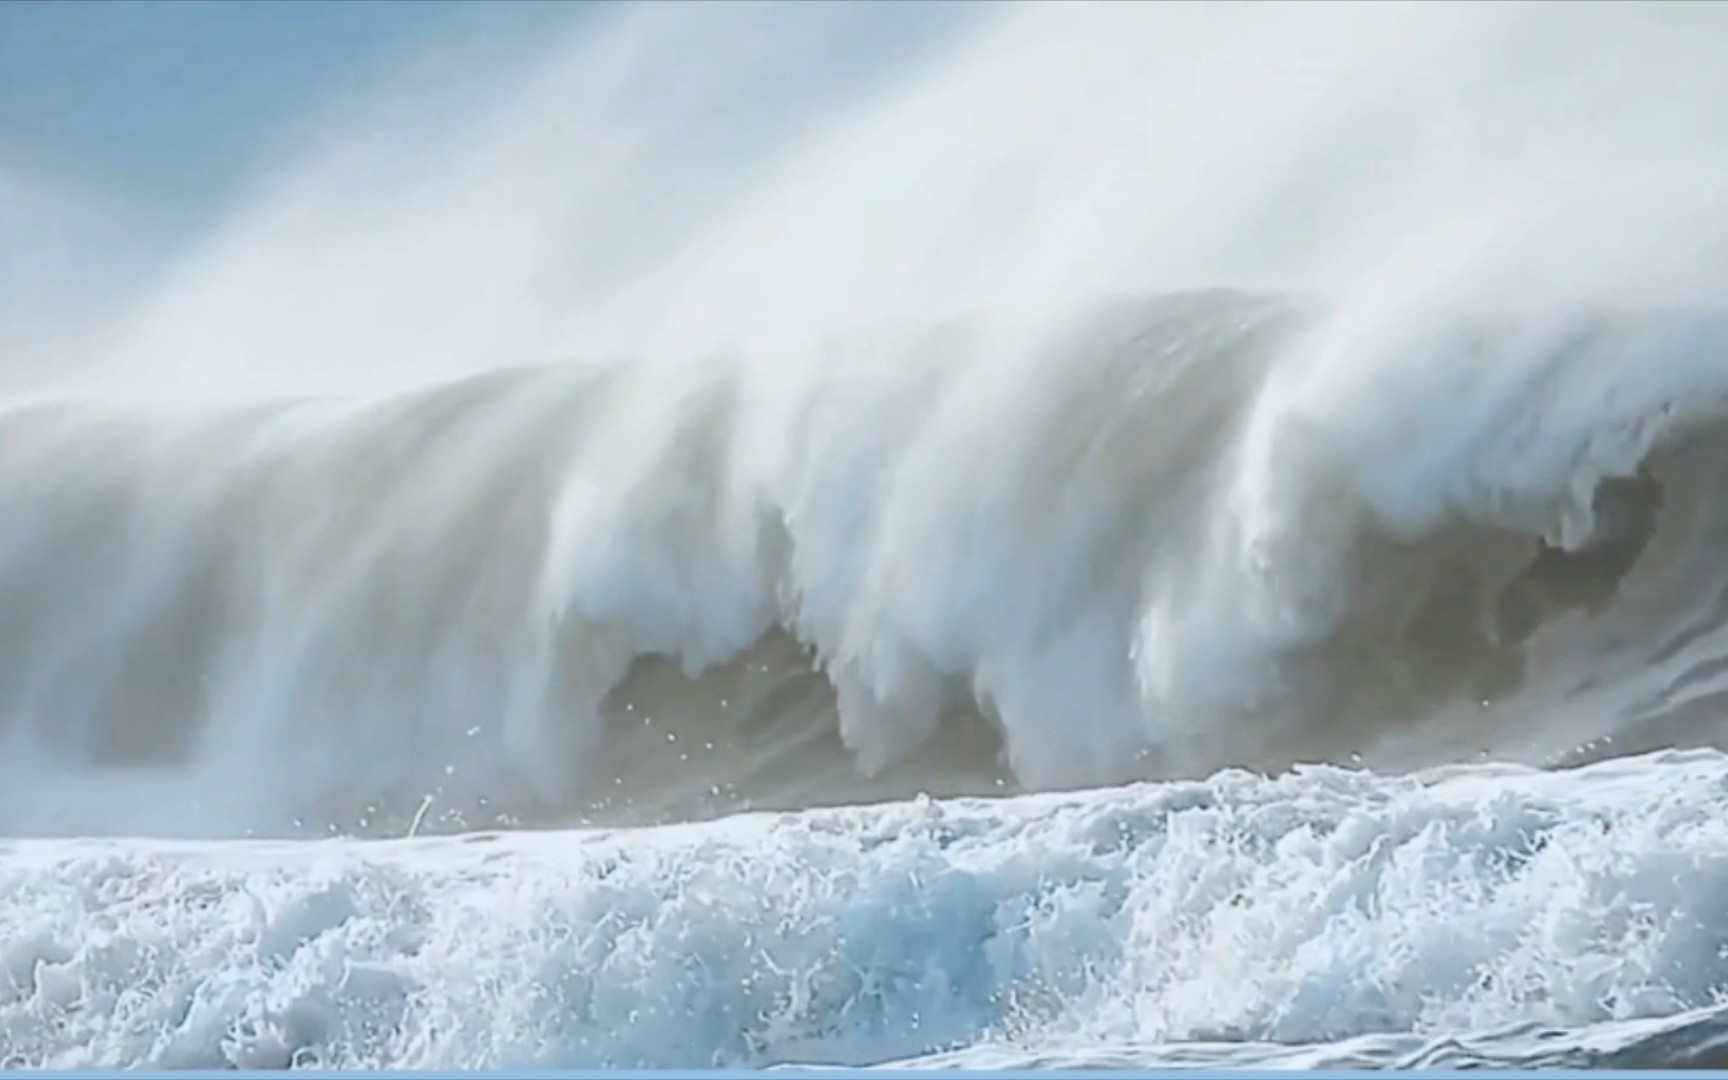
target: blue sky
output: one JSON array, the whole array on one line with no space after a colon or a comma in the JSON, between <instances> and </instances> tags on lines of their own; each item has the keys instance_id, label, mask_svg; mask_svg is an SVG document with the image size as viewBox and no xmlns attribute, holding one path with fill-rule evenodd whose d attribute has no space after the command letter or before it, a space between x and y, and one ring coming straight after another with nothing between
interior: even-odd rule
<instances>
[{"instance_id":1,"label":"blue sky","mask_svg":"<svg viewBox=\"0 0 1728 1080\"><path fill-rule=\"evenodd\" d=\"M30 180L63 184L124 212L136 225L173 234L217 218L253 172L293 145L325 104L360 99L405 61L444 45L460 56L535 44L549 27L596 16L614 0L0 0L0 179L11 170ZM796 113L915 42L929 44L970 21L978 7L946 0L934 4L865 2L838 16L830 7L821 19L847 24L844 47L790 66L816 66L815 81L779 105Z\"/></svg>"},{"instance_id":2,"label":"blue sky","mask_svg":"<svg viewBox=\"0 0 1728 1080\"><path fill-rule=\"evenodd\" d=\"M0 163L74 180L157 217L188 223L219 205L273 138L328 97L359 88L376 72L439 35L505 33L542 20L580 14L580 4L511 0L0 0Z\"/></svg>"}]
</instances>

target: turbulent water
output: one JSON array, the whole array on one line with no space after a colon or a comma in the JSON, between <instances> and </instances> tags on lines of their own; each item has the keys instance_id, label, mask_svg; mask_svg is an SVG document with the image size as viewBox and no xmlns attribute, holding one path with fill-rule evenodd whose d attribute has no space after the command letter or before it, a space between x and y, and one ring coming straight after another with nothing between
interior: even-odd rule
<instances>
[{"instance_id":1,"label":"turbulent water","mask_svg":"<svg viewBox=\"0 0 1728 1080\"><path fill-rule=\"evenodd\" d=\"M448 100L509 82L496 102L335 153L145 275L118 314L0 281L0 1065L4 1067L517 1067L1728 1066L1728 599L1728 219L1716 194L1728 155L1728 70L1704 5L1465 5L638 5L555 46L518 81L432 73ZM1531 582L1582 579L1623 550L1630 570L1581 600ZM918 39L926 63L847 83L890 45ZM1615 548L1641 510L1612 492L1660 492L1646 544Z\"/></svg>"},{"instance_id":2,"label":"turbulent water","mask_svg":"<svg viewBox=\"0 0 1728 1080\"><path fill-rule=\"evenodd\" d=\"M16 1064L739 1065L920 1061L967 1064L1545 1062L1713 1060L1728 981L1726 757L1670 751L1576 768L1579 759L1713 739L1728 650L1720 462L1728 426L1728 319L1694 311L1473 320L1370 355L1350 350L1324 307L1282 298L1207 292L1104 306L1027 352L981 322L917 328L835 346L816 384L740 357L675 368L626 363L515 370L375 400L300 400L232 414L155 414L83 401L16 406L0 419L6 783L0 819L13 836L251 836L230 846L23 839L7 847L0 1032ZM1558 614L1520 648L1497 642L1487 610L1538 545L1584 542L1597 482L1646 465L1665 486L1658 533L1607 612ZM1375 776L1488 755L1556 771L1488 764ZM728 814L902 799L879 808Z\"/></svg>"}]
</instances>

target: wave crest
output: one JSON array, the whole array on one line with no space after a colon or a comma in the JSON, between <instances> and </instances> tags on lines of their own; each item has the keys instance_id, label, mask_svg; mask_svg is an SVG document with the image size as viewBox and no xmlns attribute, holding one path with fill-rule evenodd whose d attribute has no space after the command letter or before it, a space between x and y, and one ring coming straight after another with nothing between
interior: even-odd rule
<instances>
[{"instance_id":1,"label":"wave crest","mask_svg":"<svg viewBox=\"0 0 1728 1080\"><path fill-rule=\"evenodd\" d=\"M1708 689L1723 590L1675 584L1724 521L1710 455L1728 441L1727 322L1693 312L1473 320L1417 328L1288 298L1215 291L1105 306L1044 335L979 321L843 340L818 353L519 369L385 398L292 401L188 419L76 401L17 406L0 415L0 486L12 511L0 524L0 728L24 775L0 797L0 825L33 831L385 831L528 820L639 820L903 794L1063 787L1359 753L1408 765L1493 739L1498 753L1538 757L1678 714L1674 686ZM1437 601L1479 605L1522 570L1539 534L1571 547L1587 538L1598 483L1651 465L1670 491L1660 534L1611 613L1593 621L1561 617L1520 650L1500 698L1484 707L1470 674L1487 661L1473 629L1436 644L1411 630ZM1670 627L1667 667L1611 699L1579 688L1604 664L1649 660L1623 641L1633 620ZM1556 734L1542 705L1567 697L1591 705Z\"/></svg>"}]
</instances>

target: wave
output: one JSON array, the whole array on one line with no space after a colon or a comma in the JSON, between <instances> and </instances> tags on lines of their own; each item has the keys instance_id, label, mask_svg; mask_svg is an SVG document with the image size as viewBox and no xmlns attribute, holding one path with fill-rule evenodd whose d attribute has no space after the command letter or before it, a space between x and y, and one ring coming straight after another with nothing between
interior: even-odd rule
<instances>
[{"instance_id":1,"label":"wave","mask_svg":"<svg viewBox=\"0 0 1728 1080\"><path fill-rule=\"evenodd\" d=\"M841 336L815 350L517 368L389 396L288 400L189 413L79 399L14 403L0 415L0 734L12 774L0 794L0 826L15 833L306 834L470 828L508 823L664 821L756 807L1100 785L1326 758L1407 767L1478 753L1548 762L1607 738L1620 750L1700 739L1728 668L1728 585L1714 559L1728 516L1715 485L1728 436L1728 318L1711 311L1454 312L1439 320L1288 296L1213 290L1098 305L1052 327L978 318ZM1605 612L1559 612L1518 646L1496 642L1481 611L1527 568L1540 536L1562 549L1588 544L1601 481L1648 468L1666 493L1655 537Z\"/></svg>"},{"instance_id":2,"label":"wave","mask_svg":"<svg viewBox=\"0 0 1728 1080\"><path fill-rule=\"evenodd\" d=\"M0 1041L8 1066L202 1068L755 1068L794 1064L1052 1065L1541 1064L1720 1064L1727 944L1717 913L1728 881L1727 758L1700 751L1627 758L1560 773L1505 765L1465 766L1390 779L1326 766L1271 780L1242 773L1111 791L755 815L649 830L493 834L356 842L15 841L0 845Z\"/></svg>"}]
</instances>

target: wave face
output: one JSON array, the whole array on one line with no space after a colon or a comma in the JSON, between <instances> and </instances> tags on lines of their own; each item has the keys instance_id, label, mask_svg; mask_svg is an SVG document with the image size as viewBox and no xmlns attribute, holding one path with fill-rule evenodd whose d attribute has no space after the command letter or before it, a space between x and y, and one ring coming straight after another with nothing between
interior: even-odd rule
<instances>
[{"instance_id":1,"label":"wave face","mask_svg":"<svg viewBox=\"0 0 1728 1080\"><path fill-rule=\"evenodd\" d=\"M1332 759L1408 768L1478 752L1539 762L1601 739L1657 745L1707 738L1725 655L1727 581L1713 561L1728 512L1716 489L1728 388L1728 319L1704 311L1477 316L1398 337L1291 298L1214 291L1106 305L1029 339L1011 325L966 321L840 340L814 361L768 355L511 370L381 398L309 399L187 416L70 400L13 407L0 416L0 632L0 729L16 781L0 792L0 823L15 834L104 833L370 834L528 823L668 821L740 809L905 796L1064 788ZM1644 467L1664 484L1656 535L1610 605L1588 617L1563 610L1517 647L1497 645L1483 610L1529 564L1541 535L1566 548L1588 541L1599 482Z\"/></svg>"}]
</instances>

